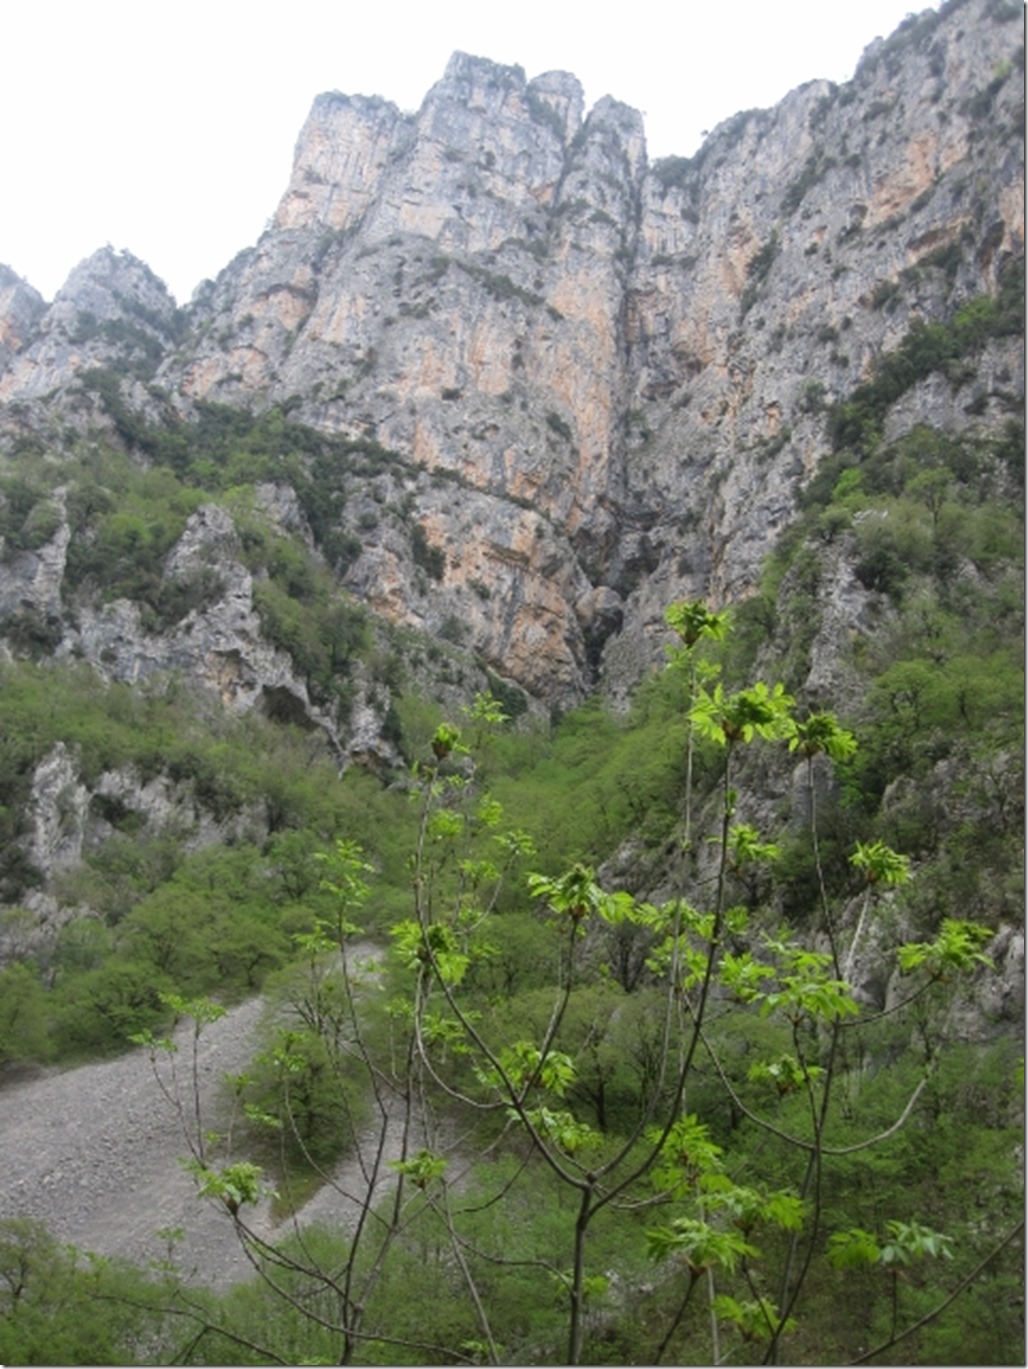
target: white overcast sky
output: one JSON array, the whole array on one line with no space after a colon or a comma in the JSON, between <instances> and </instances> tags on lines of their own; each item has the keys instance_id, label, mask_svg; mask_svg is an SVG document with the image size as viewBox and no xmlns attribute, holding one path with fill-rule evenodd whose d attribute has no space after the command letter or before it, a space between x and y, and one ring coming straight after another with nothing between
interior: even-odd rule
<instances>
[{"instance_id":1,"label":"white overcast sky","mask_svg":"<svg viewBox=\"0 0 1028 1369\"><path fill-rule=\"evenodd\" d=\"M891 33L909 11L938 6L915 0L614 0L520 0L510 5L482 0L294 0L273 4L258 0L2 0L4 58L0 95L0 258L50 299L76 264L106 242L143 258L183 303L202 279L214 275L241 249L255 243L286 185L296 139L314 97L324 90L381 96L415 111L456 48L524 69L529 78L554 68L573 72L584 85L587 108L606 93L644 112L650 157L694 154L705 131L741 109L772 106L794 87L815 78L847 81L868 42Z\"/></svg>"}]
</instances>

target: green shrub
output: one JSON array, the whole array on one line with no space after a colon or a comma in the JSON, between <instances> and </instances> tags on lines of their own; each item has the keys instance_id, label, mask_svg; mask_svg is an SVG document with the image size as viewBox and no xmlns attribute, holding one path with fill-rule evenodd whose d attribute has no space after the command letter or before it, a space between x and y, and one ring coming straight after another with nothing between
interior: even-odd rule
<instances>
[{"instance_id":1,"label":"green shrub","mask_svg":"<svg viewBox=\"0 0 1028 1369\"><path fill-rule=\"evenodd\" d=\"M411 533L411 544L413 561L420 567L434 580L441 581L445 573L446 565L446 556L442 548L431 544L423 525L415 523Z\"/></svg>"},{"instance_id":2,"label":"green shrub","mask_svg":"<svg viewBox=\"0 0 1028 1369\"><path fill-rule=\"evenodd\" d=\"M564 440L570 443L573 439L573 432L571 426L557 413L551 410L547 412L546 417L547 426Z\"/></svg>"}]
</instances>

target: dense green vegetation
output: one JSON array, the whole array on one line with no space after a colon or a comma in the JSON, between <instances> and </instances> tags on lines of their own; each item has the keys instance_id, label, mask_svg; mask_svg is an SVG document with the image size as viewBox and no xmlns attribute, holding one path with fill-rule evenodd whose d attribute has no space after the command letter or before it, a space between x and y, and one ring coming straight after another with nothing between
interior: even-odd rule
<instances>
[{"instance_id":1,"label":"dense green vegetation","mask_svg":"<svg viewBox=\"0 0 1028 1369\"><path fill-rule=\"evenodd\" d=\"M876 1344L897 1362L1013 1362L1019 1352L1014 1218L1018 1200L1016 1043L1002 1034L960 1044L961 981L987 975L989 929L963 918L937 919L922 940L909 859L870 835L842 860L841 895L828 894L829 853L807 914L828 948L817 952L782 921L774 890L778 849L738 817L749 751L772 748L800 759L810 778L827 762L844 774L860 753L853 736L826 712L803 716L780 687L724 687L703 636L687 646L647 693L686 692L679 762L695 748L692 797L720 796L713 810L687 802L679 893L659 905L602 891L585 864L523 880L539 854L493 796L506 753L517 751L488 700L458 726L438 725L413 778L413 888L382 916L381 887L398 879L351 840L356 812L320 867L300 850L278 918L300 957L277 984L286 1018L239 1095L259 1129L249 1151L275 1170L287 1198L298 1169L317 1172L367 1122L403 1131L395 1191L356 1232L316 1231L275 1248L276 1275L215 1300L178 1286L173 1261L160 1277L114 1271L128 1282L132 1319L115 1329L124 1356L140 1346L140 1318L153 1354L204 1363L267 1362L671 1361L835 1362ZM192 1155L201 1190L230 1211L243 1241L270 1255L245 1216L262 1183L259 1170L205 1134ZM219 875L245 889L253 858L244 851L183 863L170 882L183 908L195 889L217 908ZM876 993L855 1001L846 982L866 940L906 971L885 1013ZM559 764L575 793L600 786L586 761L581 715L529 769ZM370 931L391 942L384 998L338 952ZM30 1359L37 1320L11 1307L9 1357ZM57 1257L39 1231L5 1231L19 1260L28 1245L44 1271ZM219 1009L167 992L162 1004L205 1025ZM169 979L188 980L189 945L181 932L165 951L183 959ZM46 1302L44 1273L26 1282L25 1308ZM55 1335L85 1335L91 1321L57 1317ZM819 808L811 810L803 840L818 852ZM639 740L653 709L622 732Z\"/></svg>"},{"instance_id":2,"label":"dense green vegetation","mask_svg":"<svg viewBox=\"0 0 1028 1369\"><path fill-rule=\"evenodd\" d=\"M108 825L109 834L59 886L61 901L90 911L66 924L55 944L0 972L4 990L0 1019L0 1059L57 1057L125 1047L126 1032L141 1030L165 1015L159 991L242 993L259 986L267 972L289 958L291 932L304 926L318 902L318 876L311 855L345 831L370 842L375 831L399 820L396 843L404 842L403 806L383 793L376 781L355 769L341 779L326 745L311 734L251 717L236 721L198 709L197 697L175 680L150 691L102 685L87 667L66 671L25 665L4 668L3 761L4 880L14 890L39 882L15 838L34 766L60 741L76 759L78 774L87 786L106 772L122 771L128 783L118 792L93 794L87 819ZM187 855L187 844L201 812L224 823L227 843ZM149 821L145 786L176 803L170 822ZM399 854L380 844L382 864L400 884ZM4 914L9 937L33 920L15 909Z\"/></svg>"},{"instance_id":3,"label":"dense green vegetation","mask_svg":"<svg viewBox=\"0 0 1028 1369\"><path fill-rule=\"evenodd\" d=\"M1002 393L969 398L1011 411L990 437L918 426L886 442L889 406L933 371L958 382L982 344L1019 326L1023 276L1011 268L998 298L965 303L949 323L918 326L828 418L832 448L752 598L725 616L693 603L669 609L669 665L641 683L624 715L595 699L547 724L521 713L525 700L507 685L448 719L408 681L404 651L337 587L358 549L340 517L359 482L412 472L377 445L325 438L287 420L201 404L195 423L159 422L128 409L110 373L85 378L124 447L71 434L61 458L26 448L4 466L0 522L5 557L40 548L70 515L64 615L124 596L154 633L219 600L223 586L209 563L171 577L166 556L202 503L222 505L267 638L291 656L315 703L345 720L357 660L390 695L389 734L406 765L378 775L340 766L326 738L281 716L232 718L177 678L107 686L87 667L46 662L62 626L24 610L4 623L14 660L0 665L0 889L9 962L0 972L0 1061L75 1061L145 1042L159 1064L170 1024L191 1017L202 1032L232 1000L263 989L281 1010L262 1052L235 1085L234 1142L199 1131L189 1157L202 1196L225 1209L267 1276L219 1298L188 1287L174 1259L148 1272L70 1252L29 1221L0 1222L0 1358L5 1362L280 1362L1019 1363L1022 1353L1020 1045L989 960L1023 916L1023 428ZM254 1198L273 1182L278 1212L291 1211L369 1131L384 1143L363 1195L387 1168L397 1182L348 1229L317 1229L268 1248L247 1223ZM74 915L48 945L18 902L41 883L22 829L39 765L58 755L68 764L60 811L91 836L53 890ZM292 487L321 554L312 553L267 514L255 486L264 481ZM832 687L809 685L819 633L836 644ZM412 551L428 578L442 573L441 554L413 524ZM357 969L353 946L379 947L378 969Z\"/></svg>"},{"instance_id":4,"label":"dense green vegetation","mask_svg":"<svg viewBox=\"0 0 1028 1369\"><path fill-rule=\"evenodd\" d=\"M54 1240L40 1224L27 1219L0 1220L0 1354L5 1364L110 1364L131 1362L137 1348L153 1343L154 1330L167 1320L162 1310L174 1296L174 1286L118 1262L81 1254Z\"/></svg>"},{"instance_id":5,"label":"dense green vegetation","mask_svg":"<svg viewBox=\"0 0 1028 1369\"><path fill-rule=\"evenodd\" d=\"M1024 286L1024 257L1009 264L997 296L978 296L962 305L949 322L915 324L897 348L880 358L872 379L858 387L849 399L832 410L829 422L829 435L836 450L847 450L857 458L870 455L881 443L883 418L889 407L919 380L937 370L947 370L953 378L959 378L959 365L978 350L988 338L1023 332Z\"/></svg>"},{"instance_id":6,"label":"dense green vegetation","mask_svg":"<svg viewBox=\"0 0 1028 1369\"><path fill-rule=\"evenodd\" d=\"M257 984L272 967L288 1018L238 1093L256 1127L249 1151L277 1173L285 1195L335 1158L370 1117L386 1130L405 1117L411 1146L395 1167L404 1181L363 1234L315 1233L276 1249L280 1275L218 1299L182 1293L172 1266L159 1278L124 1271L134 1316L111 1331L130 1358L144 1334L159 1353L208 1363L299 1361L551 1360L709 1362L712 1355L834 1362L871 1343L913 1362L1011 1362L1019 1344L1010 1240L1018 1186L1016 1044L1004 1033L961 1045L952 1032L961 975L987 973L988 926L925 908L907 858L879 839L853 736L828 714L797 712L781 687L724 688L715 676L734 660L717 616L670 617L683 643L671 666L642 690L631 719L619 723L594 705L566 718L553 734L508 735L487 701L461 727L436 726L401 806L376 822L366 776L327 785L315 771L294 775L274 834L182 859L126 911L118 861L93 866L89 901L109 914L67 928L52 991L71 985L62 1021L87 1048L159 1022L161 1012L196 1014L199 1027L219 1010L181 996ZM748 771L742 756L760 745L805 758L813 803L815 768L829 760L844 782L796 839L813 853L814 884L793 931L781 921L796 875L779 846L736 818ZM522 825L582 858L628 835L680 846L679 894L660 906L602 892L583 862L560 873ZM177 700L119 700L70 680L64 715L51 723L90 759L89 743L129 764L146 764L140 739ZM260 1173L207 1137L192 1159L204 1192L231 1211L243 1241L263 1248L244 1217ZM851 998L846 981L864 938L873 938L877 964L894 941L910 981L894 1006ZM369 998L337 953L366 933L391 941L387 999ZM151 991L144 1010L91 1009L92 975L127 984L134 965ZM9 1316L10 1358L31 1360L38 1319ZM20 1260L27 1245L44 1270L58 1258L40 1231L5 1231ZM253 749L225 729L217 755L226 783ZM631 761L668 738L670 763L628 785ZM39 669L11 670L28 724ZM845 856L831 814L836 803L861 835ZM412 892L397 852L381 849L382 834L415 854ZM14 1000L28 996L29 959L9 970ZM561 824L569 804L539 805L562 788L584 806ZM805 947L801 924L827 934L827 954ZM62 1273L85 1298L91 1286L73 1260ZM49 1296L41 1274L23 1304ZM91 1322L77 1318L62 1335L86 1335ZM975 1286L936 1319L965 1280ZM283 734L274 770L296 744ZM689 640L690 621L710 628Z\"/></svg>"}]
</instances>

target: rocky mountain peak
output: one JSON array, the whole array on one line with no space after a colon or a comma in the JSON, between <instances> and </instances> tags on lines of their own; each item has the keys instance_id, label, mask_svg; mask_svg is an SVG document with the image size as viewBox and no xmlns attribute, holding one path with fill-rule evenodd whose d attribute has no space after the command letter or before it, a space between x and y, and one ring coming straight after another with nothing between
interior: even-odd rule
<instances>
[{"instance_id":1,"label":"rocky mountain peak","mask_svg":"<svg viewBox=\"0 0 1028 1369\"><path fill-rule=\"evenodd\" d=\"M298 140L290 182L273 219L274 228L279 231L318 226L329 231L345 231L362 217L407 125L397 106L379 99L330 93L317 97Z\"/></svg>"},{"instance_id":2,"label":"rocky mountain peak","mask_svg":"<svg viewBox=\"0 0 1028 1369\"><path fill-rule=\"evenodd\" d=\"M504 66L485 58L458 51L451 56L442 78L429 92L422 110L430 105L452 105L494 119L534 117L564 142L570 141L581 126L584 96L580 82L570 72L549 71L529 81L520 66ZM548 107L550 115L540 108L540 101Z\"/></svg>"},{"instance_id":3,"label":"rocky mountain peak","mask_svg":"<svg viewBox=\"0 0 1028 1369\"><path fill-rule=\"evenodd\" d=\"M34 324L21 335L18 353L0 379L0 399L39 397L66 384L82 371L114 362L131 374L149 376L174 342L179 316L174 299L163 282L144 263L130 253L105 246L77 265L48 308L22 307L22 317Z\"/></svg>"},{"instance_id":4,"label":"rocky mountain peak","mask_svg":"<svg viewBox=\"0 0 1028 1369\"><path fill-rule=\"evenodd\" d=\"M968 298L997 291L1008 264L1023 253L1023 87L1017 13L996 0L955 0L909 18L892 37L870 47L847 86L812 80L770 110L744 111L718 126L693 158L648 159L642 115L608 95L586 112L580 82L562 71L527 79L523 70L458 51L414 115L376 97L319 95L299 137L291 178L268 230L193 299L184 333L167 292L139 261L106 248L77 269L50 308L0 284L18 350L0 376L2 399L48 395L97 365L158 383L181 414L201 399L261 412L277 405L318 433L389 453L373 483L347 482L333 535L354 550L336 569L347 588L387 618L435 633L457 621L467 649L532 692L567 703L598 684L621 691L661 656L664 604L679 596L702 596L719 605L745 596L831 443L828 416L916 326L945 323ZM984 432L999 420L996 404L969 412L955 371L909 410L925 416L960 413ZM1020 375L1016 341L991 344L990 374Z\"/></svg>"},{"instance_id":5,"label":"rocky mountain peak","mask_svg":"<svg viewBox=\"0 0 1028 1369\"><path fill-rule=\"evenodd\" d=\"M174 302L165 285L146 264L126 250L119 251L108 245L81 261L73 270L55 298L51 313L62 317L74 310L88 310L101 322L145 309L153 313L156 321L168 323L174 311Z\"/></svg>"}]
</instances>

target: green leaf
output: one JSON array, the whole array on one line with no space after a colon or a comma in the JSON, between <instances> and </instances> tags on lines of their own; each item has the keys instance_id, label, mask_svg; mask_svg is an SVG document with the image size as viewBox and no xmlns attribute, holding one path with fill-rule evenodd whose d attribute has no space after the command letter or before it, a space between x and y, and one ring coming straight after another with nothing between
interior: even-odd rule
<instances>
[{"instance_id":1,"label":"green leaf","mask_svg":"<svg viewBox=\"0 0 1028 1369\"><path fill-rule=\"evenodd\" d=\"M792 1331L796 1326L796 1320L790 1317L783 1321L773 1304L765 1297L740 1303L728 1294L718 1294L713 1300L711 1307L717 1317L735 1326L747 1343L768 1341L774 1335Z\"/></svg>"},{"instance_id":2,"label":"green leaf","mask_svg":"<svg viewBox=\"0 0 1028 1369\"><path fill-rule=\"evenodd\" d=\"M993 932L987 927L970 921L944 919L936 941L923 943L909 943L898 948L897 955L901 971L906 974L922 968L934 979L943 979L952 974L969 971L980 965L991 967L994 962L980 948L992 940Z\"/></svg>"},{"instance_id":3,"label":"green leaf","mask_svg":"<svg viewBox=\"0 0 1028 1369\"><path fill-rule=\"evenodd\" d=\"M372 872L374 867L365 859L362 846L355 841L338 839L332 852L316 852L314 858L326 866L326 875L320 886L323 890L335 894L345 907L362 906L370 893L370 887L363 876ZM360 930L347 923L344 929L351 934Z\"/></svg>"},{"instance_id":4,"label":"green leaf","mask_svg":"<svg viewBox=\"0 0 1028 1369\"><path fill-rule=\"evenodd\" d=\"M763 980L774 977L775 971L771 966L756 961L748 951L738 956L730 952L725 952L720 963L720 974L723 985L730 990L737 1001L743 1003L750 1003L761 996L761 984Z\"/></svg>"},{"instance_id":5,"label":"green leaf","mask_svg":"<svg viewBox=\"0 0 1028 1369\"><path fill-rule=\"evenodd\" d=\"M462 813L455 810L442 808L432 813L428 822L428 833L433 840L439 842L454 842L462 836L465 828L465 819Z\"/></svg>"},{"instance_id":6,"label":"green leaf","mask_svg":"<svg viewBox=\"0 0 1028 1369\"><path fill-rule=\"evenodd\" d=\"M792 1023L797 1024L807 1019L843 1017L857 1014L859 1009L851 994L850 986L844 981L833 978L829 972L832 962L831 956L825 953L811 951L795 943L786 943L779 938L764 936L765 945L777 959L775 967L777 987L765 993L760 1011L762 1016L779 1009Z\"/></svg>"},{"instance_id":7,"label":"green leaf","mask_svg":"<svg viewBox=\"0 0 1028 1369\"><path fill-rule=\"evenodd\" d=\"M200 1196L216 1198L234 1215L241 1205L257 1203L261 1196L259 1180L262 1173L260 1166L249 1162L238 1162L216 1171L196 1160L189 1160L185 1165L198 1184Z\"/></svg>"},{"instance_id":8,"label":"green leaf","mask_svg":"<svg viewBox=\"0 0 1028 1369\"><path fill-rule=\"evenodd\" d=\"M416 920L406 919L390 928L396 950L407 969L433 968L443 982L452 986L460 983L470 963L470 956L461 949L456 936L450 928L439 922L422 927Z\"/></svg>"},{"instance_id":9,"label":"green leaf","mask_svg":"<svg viewBox=\"0 0 1028 1369\"><path fill-rule=\"evenodd\" d=\"M472 705L465 710L470 718L475 721L492 725L502 725L510 720L501 703L489 690L476 694Z\"/></svg>"},{"instance_id":10,"label":"green leaf","mask_svg":"<svg viewBox=\"0 0 1028 1369\"><path fill-rule=\"evenodd\" d=\"M568 1155L572 1155L580 1149L598 1144L600 1138L587 1124L580 1122L568 1111L554 1111L544 1107L525 1111L525 1116L540 1135L551 1142ZM513 1120L522 1120L516 1109L508 1109L508 1116Z\"/></svg>"},{"instance_id":11,"label":"green leaf","mask_svg":"<svg viewBox=\"0 0 1028 1369\"><path fill-rule=\"evenodd\" d=\"M721 1268L732 1274L741 1258L757 1256L760 1252L737 1231L716 1229L703 1220L682 1217L676 1219L668 1225L647 1231L646 1235L650 1257L655 1260L662 1260L673 1254L682 1256L693 1274L712 1268Z\"/></svg>"},{"instance_id":12,"label":"green leaf","mask_svg":"<svg viewBox=\"0 0 1028 1369\"><path fill-rule=\"evenodd\" d=\"M513 858L528 858L536 855L536 849L534 840L531 835L518 828L495 836L497 843Z\"/></svg>"},{"instance_id":13,"label":"green leaf","mask_svg":"<svg viewBox=\"0 0 1028 1369\"><path fill-rule=\"evenodd\" d=\"M881 1251L875 1236L861 1228L852 1228L846 1231L833 1233L829 1236L828 1249L828 1257L831 1264L838 1269L847 1269L877 1263L881 1257Z\"/></svg>"},{"instance_id":14,"label":"green leaf","mask_svg":"<svg viewBox=\"0 0 1028 1369\"><path fill-rule=\"evenodd\" d=\"M780 858L780 848L776 843L761 842L759 830L748 824L734 824L729 831L728 840L728 851L733 868L740 869L749 863L772 862Z\"/></svg>"},{"instance_id":15,"label":"green leaf","mask_svg":"<svg viewBox=\"0 0 1028 1369\"><path fill-rule=\"evenodd\" d=\"M461 742L461 733L459 727L443 722L437 728L432 740L432 750L437 760L442 760L454 752L461 753L466 753L467 749Z\"/></svg>"},{"instance_id":16,"label":"green leaf","mask_svg":"<svg viewBox=\"0 0 1028 1369\"><path fill-rule=\"evenodd\" d=\"M173 993L159 993L158 998L175 1013L176 1017L189 1017L193 1019L198 1029L203 1025L208 1025L224 1017L227 1009L207 998L188 999Z\"/></svg>"},{"instance_id":17,"label":"green leaf","mask_svg":"<svg viewBox=\"0 0 1028 1369\"><path fill-rule=\"evenodd\" d=\"M544 900L554 912L567 914L575 922L581 921L590 914L603 912L609 906L611 897L595 882L595 873L590 867L577 863L556 880L540 874L529 874L528 885L533 897Z\"/></svg>"},{"instance_id":18,"label":"green leaf","mask_svg":"<svg viewBox=\"0 0 1028 1369\"><path fill-rule=\"evenodd\" d=\"M545 1089L561 1098L576 1079L576 1070L571 1057L561 1052L551 1050L544 1058L541 1051L530 1042L519 1041L499 1054L500 1071L487 1066L478 1072L479 1080L494 1087L500 1087L504 1075L517 1092L533 1087Z\"/></svg>"},{"instance_id":19,"label":"green leaf","mask_svg":"<svg viewBox=\"0 0 1028 1369\"><path fill-rule=\"evenodd\" d=\"M883 1264L908 1264L914 1260L925 1258L939 1258L952 1259L951 1238L922 1226L916 1222L905 1223L897 1220L891 1220L886 1223L888 1240L881 1248L880 1259Z\"/></svg>"},{"instance_id":20,"label":"green leaf","mask_svg":"<svg viewBox=\"0 0 1028 1369\"><path fill-rule=\"evenodd\" d=\"M759 680L755 685L729 696L719 682L711 693L701 688L690 714L698 733L722 745L731 745L740 741L749 743L756 735L768 740L786 738L792 730L791 710L795 702L780 682L770 688Z\"/></svg>"},{"instance_id":21,"label":"green leaf","mask_svg":"<svg viewBox=\"0 0 1028 1369\"><path fill-rule=\"evenodd\" d=\"M879 839L866 844L857 841L855 851L850 857L850 863L864 871L867 881L872 884L879 883L890 886L896 886L907 883L910 879L909 858L893 850Z\"/></svg>"},{"instance_id":22,"label":"green leaf","mask_svg":"<svg viewBox=\"0 0 1028 1369\"><path fill-rule=\"evenodd\" d=\"M389 1167L398 1173L410 1178L417 1187L423 1190L436 1180L442 1177L448 1164L446 1157L436 1155L423 1147L412 1157L406 1160L389 1161Z\"/></svg>"},{"instance_id":23,"label":"green leaf","mask_svg":"<svg viewBox=\"0 0 1028 1369\"><path fill-rule=\"evenodd\" d=\"M754 1082L769 1082L775 1087L780 1096L790 1093L803 1086L806 1079L815 1082L824 1072L819 1066L802 1065L793 1055L785 1054L770 1062L756 1062L748 1068L747 1077Z\"/></svg>"},{"instance_id":24,"label":"green leaf","mask_svg":"<svg viewBox=\"0 0 1028 1369\"><path fill-rule=\"evenodd\" d=\"M702 600L673 602L665 610L664 621L679 637L686 648L690 648L703 638L719 641L724 639L728 629L728 611L710 611Z\"/></svg>"},{"instance_id":25,"label":"green leaf","mask_svg":"<svg viewBox=\"0 0 1028 1369\"><path fill-rule=\"evenodd\" d=\"M805 1214L805 1204L798 1195L787 1190L765 1191L736 1184L726 1175L718 1173L703 1177L701 1183L705 1207L710 1211L722 1211L731 1216L734 1225L745 1234L750 1234L759 1224L772 1225L784 1230L797 1230L802 1227Z\"/></svg>"},{"instance_id":26,"label":"green leaf","mask_svg":"<svg viewBox=\"0 0 1028 1369\"><path fill-rule=\"evenodd\" d=\"M721 1173L723 1149L710 1139L708 1125L700 1122L695 1114L689 1114L674 1123L663 1142L651 1176L654 1185L660 1192L668 1192L680 1197L692 1191L704 1176ZM647 1129L646 1135L651 1144L658 1143L664 1128L654 1126Z\"/></svg>"},{"instance_id":27,"label":"green leaf","mask_svg":"<svg viewBox=\"0 0 1028 1369\"><path fill-rule=\"evenodd\" d=\"M799 750L808 757L824 753L837 762L845 762L852 758L857 749L857 742L852 733L840 726L834 715L828 712L812 713L804 722L794 722L792 735L789 740L789 750Z\"/></svg>"},{"instance_id":28,"label":"green leaf","mask_svg":"<svg viewBox=\"0 0 1028 1369\"><path fill-rule=\"evenodd\" d=\"M141 1046L152 1052L160 1051L169 1054L174 1054L179 1050L178 1045L170 1038L165 1037L161 1038L155 1037L153 1033L148 1029L141 1032L130 1034L128 1038L131 1043Z\"/></svg>"}]
</instances>

